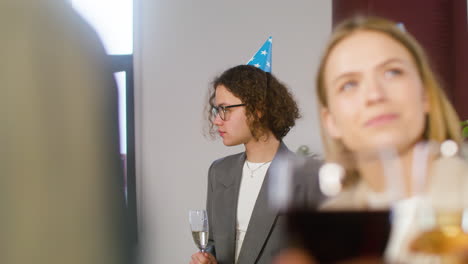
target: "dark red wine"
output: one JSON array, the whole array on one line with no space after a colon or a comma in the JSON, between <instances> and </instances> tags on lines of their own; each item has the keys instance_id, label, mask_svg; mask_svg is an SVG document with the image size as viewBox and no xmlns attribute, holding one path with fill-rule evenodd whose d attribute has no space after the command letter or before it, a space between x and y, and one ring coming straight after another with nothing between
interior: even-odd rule
<instances>
[{"instance_id":1,"label":"dark red wine","mask_svg":"<svg viewBox=\"0 0 468 264\"><path fill-rule=\"evenodd\" d=\"M377 258L382 258L389 238L391 226L389 211L349 211L331 212L301 211L297 210L287 214L288 222L288 232L290 237L295 244L305 250L311 255L320 263L333 263L340 261L366 257Z\"/></svg>"}]
</instances>

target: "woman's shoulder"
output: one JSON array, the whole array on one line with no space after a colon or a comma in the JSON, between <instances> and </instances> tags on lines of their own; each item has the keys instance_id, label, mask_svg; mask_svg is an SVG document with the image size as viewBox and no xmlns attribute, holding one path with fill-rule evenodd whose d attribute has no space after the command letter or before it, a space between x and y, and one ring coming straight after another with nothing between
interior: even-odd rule
<instances>
[{"instance_id":1,"label":"woman's shoulder","mask_svg":"<svg viewBox=\"0 0 468 264\"><path fill-rule=\"evenodd\" d=\"M213 168L221 167L227 165L231 166L230 165L238 163L243 163L241 162L245 161L245 152L243 152L239 153L230 155L217 159L214 161L212 163L210 167Z\"/></svg>"}]
</instances>

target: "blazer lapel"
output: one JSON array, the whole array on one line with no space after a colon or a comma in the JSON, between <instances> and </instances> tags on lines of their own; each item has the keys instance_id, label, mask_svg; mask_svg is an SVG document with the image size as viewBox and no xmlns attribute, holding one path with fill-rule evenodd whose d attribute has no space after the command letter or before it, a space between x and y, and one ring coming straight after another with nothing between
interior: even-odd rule
<instances>
[{"instance_id":1,"label":"blazer lapel","mask_svg":"<svg viewBox=\"0 0 468 264\"><path fill-rule=\"evenodd\" d=\"M269 207L268 189L270 178L270 169L277 158L290 152L282 142L267 172L252 213L248 228L238 259L238 263L255 263L263 247L276 219L279 210Z\"/></svg>"},{"instance_id":2,"label":"blazer lapel","mask_svg":"<svg viewBox=\"0 0 468 264\"><path fill-rule=\"evenodd\" d=\"M226 188L222 190L213 198L217 200L216 210L219 219L227 219L219 224L219 230L224 230L223 234L218 235L225 237L222 239L216 239L217 241L225 241L216 245L216 254L226 256L228 257L225 259L235 259L235 253L236 229L237 207L238 199L243 165L245 161L245 154L243 153L232 163L224 168L220 168L225 172L219 175L224 175L218 179Z\"/></svg>"}]
</instances>

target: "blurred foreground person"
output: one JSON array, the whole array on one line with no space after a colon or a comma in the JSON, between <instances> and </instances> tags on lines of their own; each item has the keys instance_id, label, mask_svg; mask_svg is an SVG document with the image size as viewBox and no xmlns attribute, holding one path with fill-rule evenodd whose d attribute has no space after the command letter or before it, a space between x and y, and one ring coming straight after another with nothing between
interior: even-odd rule
<instances>
[{"instance_id":1,"label":"blurred foreground person","mask_svg":"<svg viewBox=\"0 0 468 264\"><path fill-rule=\"evenodd\" d=\"M431 68L424 50L414 38L395 23L381 18L358 17L344 22L336 29L322 61L317 80L317 91L320 102L327 160L341 164L345 170L343 191L325 203L322 209L335 210L392 210L392 231L385 254L388 261L399 263L420 263L422 259L432 258L443 262L458 256L462 259L468 250L468 236L462 228L463 211L468 205L468 164L457 151L462 141L460 121ZM465 259L449 263L464 263Z\"/></svg>"},{"instance_id":2,"label":"blurred foreground person","mask_svg":"<svg viewBox=\"0 0 468 264\"><path fill-rule=\"evenodd\" d=\"M125 243L123 179L119 153L117 90L103 47L94 31L74 12L66 1L44 0L2 0L0 4L0 58L0 80L2 84L0 104L2 124L0 130L1 145L0 164L0 264L20 264L24 263L49 264L89 264L124 263L127 257Z\"/></svg>"},{"instance_id":3,"label":"blurred foreground person","mask_svg":"<svg viewBox=\"0 0 468 264\"><path fill-rule=\"evenodd\" d=\"M317 93L320 105L322 130L327 161L343 168L341 184L342 190L327 200L321 208L329 213L359 215L369 214L366 220L378 213L387 213L392 209L392 228L385 254L387 263L467 263L465 257L468 247L468 236L462 229L462 212L468 205L468 165L456 151L462 140L460 121L437 80L424 51L416 40L395 23L381 18L365 17L355 17L345 21L334 30L321 61L317 78ZM328 240L332 237L338 238L340 234L330 224L320 227L329 231ZM347 246L355 245L362 237L357 236ZM343 220L342 225L348 225L349 230L356 227ZM361 250L370 245L368 240L361 245ZM320 175L321 182L331 175ZM360 261L360 255L355 255L353 260ZM387 238L388 233L381 238L384 243ZM336 255L343 249L335 248ZM325 237L309 238L320 240Z\"/></svg>"}]
</instances>

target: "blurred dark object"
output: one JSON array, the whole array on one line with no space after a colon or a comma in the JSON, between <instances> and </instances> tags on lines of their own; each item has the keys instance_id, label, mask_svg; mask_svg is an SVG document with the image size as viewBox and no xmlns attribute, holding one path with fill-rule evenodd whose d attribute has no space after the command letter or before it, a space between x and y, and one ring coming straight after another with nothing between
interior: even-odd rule
<instances>
[{"instance_id":1,"label":"blurred dark object","mask_svg":"<svg viewBox=\"0 0 468 264\"><path fill-rule=\"evenodd\" d=\"M315 258L318 263L334 263L356 259L383 259L384 252L389 238L391 228L389 211L333 211L323 212L299 210L288 212L288 231L295 246L302 249Z\"/></svg>"}]
</instances>

